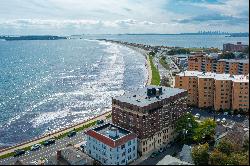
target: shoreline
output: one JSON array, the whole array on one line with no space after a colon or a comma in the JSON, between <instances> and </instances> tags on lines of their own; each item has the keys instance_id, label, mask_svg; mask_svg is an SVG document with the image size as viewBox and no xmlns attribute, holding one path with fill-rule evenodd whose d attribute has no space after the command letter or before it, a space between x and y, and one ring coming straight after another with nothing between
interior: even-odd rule
<instances>
[{"instance_id":1,"label":"shoreline","mask_svg":"<svg viewBox=\"0 0 250 166\"><path fill-rule=\"evenodd\" d=\"M111 111L108 111L101 114L86 120L82 122L76 123L78 124L73 124L70 126L63 128L52 133L49 133L45 135L42 135L38 137L34 137L34 138L18 144L12 146L8 146L0 147L0 156L10 153L17 149L21 149L40 142L49 138L53 138L59 136L57 135L65 133L84 124L89 123L92 121L104 116L105 117L104 115L108 115L111 114ZM118 44L131 49L141 54L145 57L146 62L145 65L147 69L147 79L144 83L144 86L149 85L151 84L152 78L152 71L149 58L148 51L134 46L127 45L122 43L118 43L114 41L105 41L117 44Z\"/></svg>"},{"instance_id":2,"label":"shoreline","mask_svg":"<svg viewBox=\"0 0 250 166\"><path fill-rule=\"evenodd\" d=\"M5 149L0 149L0 157L7 154L11 153L15 150L20 149L22 149L26 147L30 146L34 144L39 143L50 138L55 138L62 134L66 133L74 129L74 128L78 128L82 126L92 122L98 120L106 119L106 115L107 117L112 111L110 110L108 111L103 113L96 116L83 121L64 128L60 130L58 130L52 133L40 136L36 138L31 139L13 146L7 147L3 148Z\"/></svg>"},{"instance_id":3,"label":"shoreline","mask_svg":"<svg viewBox=\"0 0 250 166\"><path fill-rule=\"evenodd\" d=\"M131 49L141 54L145 57L146 62L145 65L147 69L148 73L147 71L148 75L146 82L145 80L144 86L149 85L151 85L152 77L152 71L150 63L149 54L148 56L148 51L134 46L123 44L125 43L119 43L115 41L110 40L106 41L108 40L104 40L104 41L112 43L118 44Z\"/></svg>"}]
</instances>

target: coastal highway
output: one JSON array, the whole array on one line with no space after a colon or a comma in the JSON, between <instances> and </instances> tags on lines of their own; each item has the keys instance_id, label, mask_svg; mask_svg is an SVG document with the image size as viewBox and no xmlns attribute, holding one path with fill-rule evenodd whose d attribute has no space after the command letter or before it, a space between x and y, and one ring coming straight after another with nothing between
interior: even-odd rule
<instances>
[{"instance_id":1,"label":"coastal highway","mask_svg":"<svg viewBox=\"0 0 250 166\"><path fill-rule=\"evenodd\" d=\"M0 160L0 165L9 165L14 164L17 160L18 159L24 163L25 164L33 164L42 158L47 158L51 156L56 153L57 150L64 148L68 145L71 144L73 145L78 144L82 142L86 139L86 135L84 133L85 129L84 131L79 131L75 136L71 137L65 136L67 137L61 138L63 139L56 140L55 144L50 145L45 147L45 146L41 145L43 146L38 150L34 151L25 151L27 152L23 155L18 157L12 157ZM108 123L112 121L110 120L109 120Z\"/></svg>"},{"instance_id":2,"label":"coastal highway","mask_svg":"<svg viewBox=\"0 0 250 166\"><path fill-rule=\"evenodd\" d=\"M46 158L53 155L57 150L64 148L69 144L74 144L72 145L78 144L84 141L86 136L84 133L84 131L80 131L74 136L69 138L68 136L58 140L56 140L55 144L50 145L45 147L45 146L41 145L43 146L38 150L34 151L25 151L27 152L23 155L18 157L12 157L1 160L0 161L0 165L8 165L12 164L18 159L22 161L23 163L28 164L33 164L31 163L37 161L42 158Z\"/></svg>"}]
</instances>

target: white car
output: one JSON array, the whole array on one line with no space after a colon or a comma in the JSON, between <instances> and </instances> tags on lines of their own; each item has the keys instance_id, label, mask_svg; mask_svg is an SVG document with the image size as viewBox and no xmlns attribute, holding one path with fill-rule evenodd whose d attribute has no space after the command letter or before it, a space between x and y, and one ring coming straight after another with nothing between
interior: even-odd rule
<instances>
[{"instance_id":1,"label":"white car","mask_svg":"<svg viewBox=\"0 0 250 166\"><path fill-rule=\"evenodd\" d=\"M221 121L219 118L215 121L218 123L222 122Z\"/></svg>"},{"instance_id":2,"label":"white car","mask_svg":"<svg viewBox=\"0 0 250 166\"><path fill-rule=\"evenodd\" d=\"M41 148L41 144L35 144L31 147L31 151L37 150Z\"/></svg>"},{"instance_id":3,"label":"white car","mask_svg":"<svg viewBox=\"0 0 250 166\"><path fill-rule=\"evenodd\" d=\"M226 119L224 117L221 121L221 123L225 123L226 121Z\"/></svg>"},{"instance_id":4,"label":"white car","mask_svg":"<svg viewBox=\"0 0 250 166\"><path fill-rule=\"evenodd\" d=\"M240 113L239 115L238 113L237 117L241 117Z\"/></svg>"},{"instance_id":5,"label":"white car","mask_svg":"<svg viewBox=\"0 0 250 166\"><path fill-rule=\"evenodd\" d=\"M198 112L197 115L196 113L194 117L199 119L200 118L200 114Z\"/></svg>"}]
</instances>

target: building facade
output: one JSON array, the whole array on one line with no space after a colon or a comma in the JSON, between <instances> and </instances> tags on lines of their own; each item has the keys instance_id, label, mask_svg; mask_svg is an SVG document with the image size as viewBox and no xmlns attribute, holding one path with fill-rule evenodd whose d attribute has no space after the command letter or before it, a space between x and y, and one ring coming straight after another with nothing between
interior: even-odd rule
<instances>
[{"instance_id":1,"label":"building facade","mask_svg":"<svg viewBox=\"0 0 250 166\"><path fill-rule=\"evenodd\" d=\"M240 42L238 42L235 44L229 43L223 44L223 51L236 52L243 52L248 46L249 45L245 45Z\"/></svg>"},{"instance_id":2,"label":"building facade","mask_svg":"<svg viewBox=\"0 0 250 166\"><path fill-rule=\"evenodd\" d=\"M90 156L104 165L126 165L137 159L137 138L136 134L132 133L132 132L113 124L109 123L102 125L89 130L84 133L87 135L87 141L86 148L85 152Z\"/></svg>"},{"instance_id":3,"label":"building facade","mask_svg":"<svg viewBox=\"0 0 250 166\"><path fill-rule=\"evenodd\" d=\"M121 96L115 97L112 100L112 119L113 123L136 133L138 137L138 150L140 155L143 155L161 147L164 146L170 142L175 138L176 134L174 131L175 121L179 118L185 113L186 109L186 103L187 91L182 89L156 86L148 86L133 93L127 93Z\"/></svg>"},{"instance_id":4,"label":"building facade","mask_svg":"<svg viewBox=\"0 0 250 166\"><path fill-rule=\"evenodd\" d=\"M205 73L197 71L184 71L184 72L177 74L175 78L175 87L185 89L188 91L188 99L187 101L188 105L195 106L202 108L214 108L215 110L226 109L230 109L237 110L241 109L245 111L249 111L249 92L248 94L249 86L249 75L236 75L224 74L210 73L212 72Z\"/></svg>"},{"instance_id":5,"label":"building facade","mask_svg":"<svg viewBox=\"0 0 250 166\"><path fill-rule=\"evenodd\" d=\"M200 53L195 54L191 55L188 58L188 70L191 71L210 72L219 73L224 73L234 75L245 75L249 74L249 59L218 59L214 57L205 55Z\"/></svg>"}]
</instances>

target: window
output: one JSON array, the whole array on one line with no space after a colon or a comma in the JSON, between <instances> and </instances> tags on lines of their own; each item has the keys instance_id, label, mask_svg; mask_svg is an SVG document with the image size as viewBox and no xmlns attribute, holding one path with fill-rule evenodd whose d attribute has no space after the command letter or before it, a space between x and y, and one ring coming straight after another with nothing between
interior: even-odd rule
<instances>
[{"instance_id":1,"label":"window","mask_svg":"<svg viewBox=\"0 0 250 166\"><path fill-rule=\"evenodd\" d=\"M131 144L131 139L128 143L128 146L132 145Z\"/></svg>"},{"instance_id":2,"label":"window","mask_svg":"<svg viewBox=\"0 0 250 166\"><path fill-rule=\"evenodd\" d=\"M135 146L133 146L133 150L135 150Z\"/></svg>"},{"instance_id":3,"label":"window","mask_svg":"<svg viewBox=\"0 0 250 166\"><path fill-rule=\"evenodd\" d=\"M122 146L121 144L121 149L124 149L125 148L125 144L123 144Z\"/></svg>"}]
</instances>

